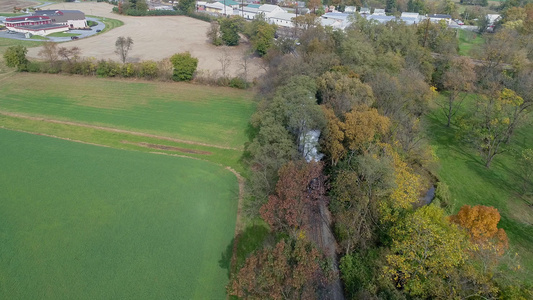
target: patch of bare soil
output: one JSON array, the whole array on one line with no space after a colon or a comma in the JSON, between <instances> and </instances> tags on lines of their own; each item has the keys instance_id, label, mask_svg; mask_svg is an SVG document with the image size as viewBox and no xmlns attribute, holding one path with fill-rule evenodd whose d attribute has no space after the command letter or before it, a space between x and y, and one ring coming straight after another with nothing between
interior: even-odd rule
<instances>
[{"instance_id":1,"label":"patch of bare soil","mask_svg":"<svg viewBox=\"0 0 533 300\"><path fill-rule=\"evenodd\" d=\"M32 7L39 4L38 2L32 1L11 0L1 0L0 3L0 12L11 13L13 13L13 7L22 8Z\"/></svg>"},{"instance_id":2,"label":"patch of bare soil","mask_svg":"<svg viewBox=\"0 0 533 300\"><path fill-rule=\"evenodd\" d=\"M207 151L203 151L190 149L183 148L171 146L156 144L147 143L143 142L139 142L137 143L123 140L121 143L128 144L137 145L143 147L154 149L163 150L174 151L191 154L211 155L212 153Z\"/></svg>"},{"instance_id":3,"label":"patch of bare soil","mask_svg":"<svg viewBox=\"0 0 533 300\"><path fill-rule=\"evenodd\" d=\"M188 51L199 60L198 72L204 76L223 75L223 68L227 76L237 76L243 72L243 58L248 52L250 47L244 43L236 47L228 47L227 49L210 44L206 36L210 23L184 16L131 17L111 13L113 6L107 3L83 2L81 3L59 3L45 7L48 9L66 9L79 10L88 15L93 15L121 20L124 25L99 35L62 43L63 47L71 47L76 46L81 48L81 57L119 61L119 57L115 52L115 41L119 36L131 37L134 43L128 57L127 61L134 62L150 60L158 61L168 58L174 54ZM247 61L247 78L249 82L258 77L265 72L261 66L261 59L256 57ZM41 48L29 48L28 57L39 58L38 54Z\"/></svg>"}]
</instances>

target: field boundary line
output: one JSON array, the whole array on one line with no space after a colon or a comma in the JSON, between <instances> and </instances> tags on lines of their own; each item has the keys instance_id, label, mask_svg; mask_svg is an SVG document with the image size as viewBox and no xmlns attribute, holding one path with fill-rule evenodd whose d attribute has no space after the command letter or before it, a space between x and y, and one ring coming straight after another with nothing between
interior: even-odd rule
<instances>
[{"instance_id":1,"label":"field boundary line","mask_svg":"<svg viewBox=\"0 0 533 300\"><path fill-rule=\"evenodd\" d=\"M221 149L230 150L242 151L243 149L236 148L217 145L174 138L152 134L133 131L102 126L93 125L69 121L65 121L40 117L31 116L22 114L3 111L0 111L1 115L25 119L40 121L51 123L69 125L102 130L110 132L122 133L145 137L153 138L186 144L202 146Z\"/></svg>"}]
</instances>

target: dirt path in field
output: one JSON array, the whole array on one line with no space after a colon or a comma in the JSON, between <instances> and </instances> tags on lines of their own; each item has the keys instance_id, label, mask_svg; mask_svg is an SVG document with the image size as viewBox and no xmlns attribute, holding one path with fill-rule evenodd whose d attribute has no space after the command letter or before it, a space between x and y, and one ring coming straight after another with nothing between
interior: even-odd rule
<instances>
[{"instance_id":1,"label":"dirt path in field","mask_svg":"<svg viewBox=\"0 0 533 300\"><path fill-rule=\"evenodd\" d=\"M69 125L102 130L110 132L123 133L138 136L148 137L153 138L186 144L203 146L221 149L235 150L239 151L243 149L236 148L197 142L179 139L145 133L126 130L119 129L108 127L98 126L68 121L64 121L32 116L2 111L0 111L0 115L32 120L41 121L51 123Z\"/></svg>"},{"instance_id":2,"label":"dirt path in field","mask_svg":"<svg viewBox=\"0 0 533 300\"><path fill-rule=\"evenodd\" d=\"M177 53L188 51L195 57L199 59L198 72L206 76L217 75L222 75L222 66L220 61L225 55L223 48L214 46L209 43L205 33L211 25L207 22L183 16L137 17L119 15L111 12L113 6L107 3L84 2L80 3L59 3L44 7L43 9L51 9L80 10L86 14L121 20L124 25L99 35L63 43L64 47L78 46L82 51L81 57L100 59L107 59L119 61L119 57L114 53L116 39L120 36L127 36L132 37L134 44L127 60L133 62L148 60L160 61ZM242 71L243 57L250 47L244 44L237 47L229 47L226 52L231 62L226 72L231 76L238 76ZM255 57L248 61L248 82L258 77L263 73L260 58ZM39 58L38 53L41 48L29 48L28 57Z\"/></svg>"}]
</instances>

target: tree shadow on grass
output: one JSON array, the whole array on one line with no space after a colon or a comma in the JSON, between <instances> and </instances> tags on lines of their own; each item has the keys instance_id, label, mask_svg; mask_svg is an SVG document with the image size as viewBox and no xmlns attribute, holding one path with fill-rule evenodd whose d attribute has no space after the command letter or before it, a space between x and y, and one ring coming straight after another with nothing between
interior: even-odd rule
<instances>
[{"instance_id":1,"label":"tree shadow on grass","mask_svg":"<svg viewBox=\"0 0 533 300\"><path fill-rule=\"evenodd\" d=\"M227 270L227 275L229 279L232 272L238 270L244 263L247 257L252 253L261 248L270 235L269 229L262 225L257 225L248 226L248 227L234 238L231 241L226 248L224 252L221 253L221 257L218 262L220 267Z\"/></svg>"}]
</instances>

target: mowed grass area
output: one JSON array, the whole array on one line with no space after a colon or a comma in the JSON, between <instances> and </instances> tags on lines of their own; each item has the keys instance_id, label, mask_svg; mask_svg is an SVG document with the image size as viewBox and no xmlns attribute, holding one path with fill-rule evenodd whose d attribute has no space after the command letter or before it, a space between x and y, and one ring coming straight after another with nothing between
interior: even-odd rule
<instances>
[{"instance_id":1,"label":"mowed grass area","mask_svg":"<svg viewBox=\"0 0 533 300\"><path fill-rule=\"evenodd\" d=\"M0 166L0 246L0 299L224 299L228 271L220 266L221 255L232 241L235 227L238 190L237 180L233 174L216 165L196 160L100 147L1 129Z\"/></svg>"},{"instance_id":2,"label":"mowed grass area","mask_svg":"<svg viewBox=\"0 0 533 300\"><path fill-rule=\"evenodd\" d=\"M225 88L212 87L180 83L150 82L139 82L86 77L18 73L0 80L0 110L30 115L111 127L160 135L196 142L242 150L244 144L248 139L246 132L250 116L256 108L252 100L252 92Z\"/></svg>"},{"instance_id":3,"label":"mowed grass area","mask_svg":"<svg viewBox=\"0 0 533 300\"><path fill-rule=\"evenodd\" d=\"M492 206L498 209L502 217L499 226L505 229L509 238L512 253L518 252L520 259L520 264L526 273L516 272L517 276L533 284L533 222L533 206L528 204L533 203L532 197L522 196L521 191L522 178L517 158L523 149L533 148L533 119L532 115L522 129L518 130L509 147L510 151L503 153L495 158L490 169L485 168L477 151L471 148L462 141L456 138L456 128L446 128L445 123L445 118L439 109L435 109L426 119L428 127L428 137L439 158L441 167L438 172L438 178L449 186L452 196L456 200L455 214L463 204Z\"/></svg>"},{"instance_id":4,"label":"mowed grass area","mask_svg":"<svg viewBox=\"0 0 533 300\"><path fill-rule=\"evenodd\" d=\"M464 56L471 56L474 54L473 51L478 46L485 42L484 38L480 34L465 30L458 30L459 50L459 55Z\"/></svg>"},{"instance_id":5,"label":"mowed grass area","mask_svg":"<svg viewBox=\"0 0 533 300\"><path fill-rule=\"evenodd\" d=\"M105 27L101 32L100 32L96 34L101 34L108 31L121 26L125 24L122 21L115 19L101 17L88 15L87 17L90 17L95 18L104 23Z\"/></svg>"}]
</instances>

